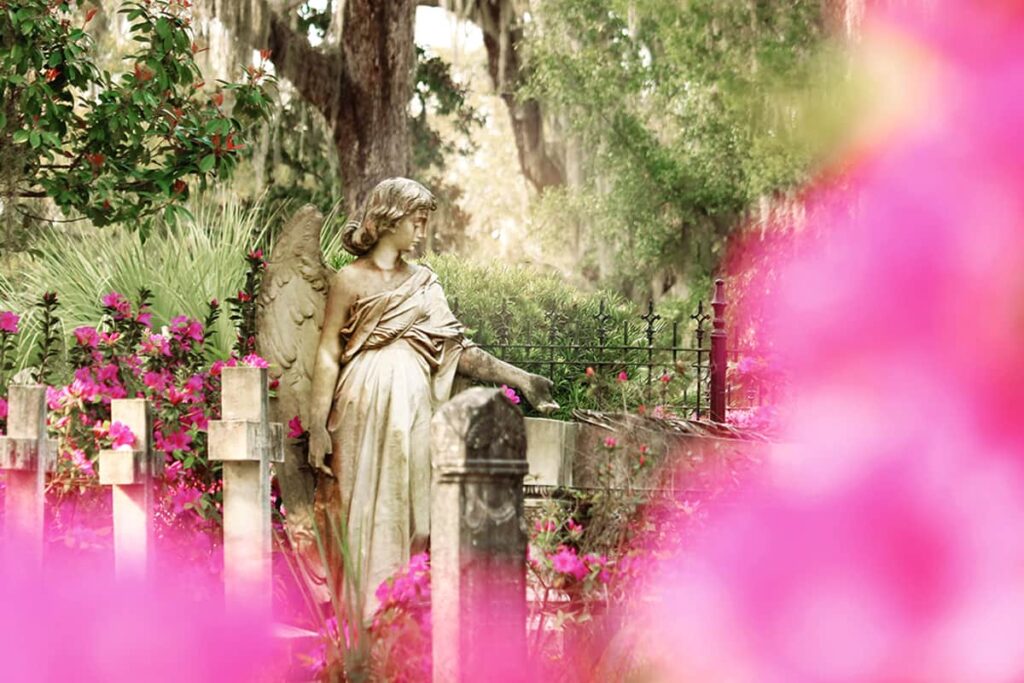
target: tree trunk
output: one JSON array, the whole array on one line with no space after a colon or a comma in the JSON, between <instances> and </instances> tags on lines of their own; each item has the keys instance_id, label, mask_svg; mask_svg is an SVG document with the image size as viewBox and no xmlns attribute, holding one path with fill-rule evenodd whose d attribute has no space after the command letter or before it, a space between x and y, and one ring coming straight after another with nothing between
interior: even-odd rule
<instances>
[{"instance_id":1,"label":"tree trunk","mask_svg":"<svg viewBox=\"0 0 1024 683\"><path fill-rule=\"evenodd\" d=\"M355 210L372 186L386 177L407 175L411 166L408 107L412 92L415 64L414 36L415 0L347 0L344 8L341 44L347 92L339 94L336 118L327 117L332 126L350 211Z\"/></svg>"},{"instance_id":2,"label":"tree trunk","mask_svg":"<svg viewBox=\"0 0 1024 683\"><path fill-rule=\"evenodd\" d=\"M343 8L339 43L323 50L312 47L306 36L292 29L289 18L269 6L266 0L251 0L251 8L246 11L229 11L213 2L215 12L237 39L255 48L269 48L277 74L291 82L303 98L323 114L330 128L338 156L347 210L354 213L371 187L385 177L408 174L411 160L408 124L408 103L412 92L415 62L414 37L415 0L345 0ZM263 25L241 21L247 17Z\"/></svg>"}]
</instances>

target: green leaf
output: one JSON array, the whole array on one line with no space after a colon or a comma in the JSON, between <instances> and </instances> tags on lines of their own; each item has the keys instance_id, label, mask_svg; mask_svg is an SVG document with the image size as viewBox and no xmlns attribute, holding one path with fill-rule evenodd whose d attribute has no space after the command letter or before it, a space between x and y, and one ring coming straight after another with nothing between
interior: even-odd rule
<instances>
[{"instance_id":1,"label":"green leaf","mask_svg":"<svg viewBox=\"0 0 1024 683\"><path fill-rule=\"evenodd\" d=\"M12 137L13 142L17 144L21 144L25 142L29 139L29 131L22 129L15 132Z\"/></svg>"},{"instance_id":2,"label":"green leaf","mask_svg":"<svg viewBox=\"0 0 1024 683\"><path fill-rule=\"evenodd\" d=\"M213 169L216 163L216 156L213 154L209 154L202 159L199 164L199 169L202 173L206 173Z\"/></svg>"}]
</instances>

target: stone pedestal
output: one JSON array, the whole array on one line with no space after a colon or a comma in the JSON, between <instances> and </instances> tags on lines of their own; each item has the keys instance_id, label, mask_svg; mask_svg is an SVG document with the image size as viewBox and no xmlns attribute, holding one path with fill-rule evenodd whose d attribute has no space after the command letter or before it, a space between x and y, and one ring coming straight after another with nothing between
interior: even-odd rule
<instances>
[{"instance_id":1,"label":"stone pedestal","mask_svg":"<svg viewBox=\"0 0 1024 683\"><path fill-rule=\"evenodd\" d=\"M529 417L525 419L526 446L526 455L529 465L529 474L526 480L527 484L543 486L573 486L572 472L573 462L576 449L577 424L570 422L541 418Z\"/></svg>"},{"instance_id":2,"label":"stone pedestal","mask_svg":"<svg viewBox=\"0 0 1024 683\"><path fill-rule=\"evenodd\" d=\"M111 450L102 450L99 455L99 476L101 485L112 485L113 529L116 573L119 578L143 578L147 573L151 559L152 520L153 512L153 479L163 472L163 458L154 456L151 447L152 419L148 401L144 399L114 399L111 403L111 423L118 422L130 429L135 438L133 445Z\"/></svg>"},{"instance_id":3,"label":"stone pedestal","mask_svg":"<svg viewBox=\"0 0 1024 683\"><path fill-rule=\"evenodd\" d=\"M210 459L223 461L223 498L225 598L230 609L250 611L269 616L272 592L270 462L283 462L283 429L279 423L268 423L268 379L266 369L247 367L227 367L222 369L222 419L210 422L208 434Z\"/></svg>"},{"instance_id":4,"label":"stone pedestal","mask_svg":"<svg viewBox=\"0 0 1024 683\"><path fill-rule=\"evenodd\" d=\"M431 565L434 681L447 683L484 680L524 680L526 605L525 581L527 538L524 525L522 479L529 469L525 458L526 436L521 413L498 390L474 388L460 394L437 411L430 426L434 484L431 515Z\"/></svg>"},{"instance_id":5,"label":"stone pedestal","mask_svg":"<svg viewBox=\"0 0 1024 683\"><path fill-rule=\"evenodd\" d=\"M45 387L40 385L12 385L9 390L8 402L7 435L0 438L0 470L7 471L7 491L5 497L5 518L4 541L8 547L17 547L24 564L36 566L41 562L44 534L44 498L46 473L52 471L55 461L56 443L46 438L46 410Z\"/></svg>"}]
</instances>

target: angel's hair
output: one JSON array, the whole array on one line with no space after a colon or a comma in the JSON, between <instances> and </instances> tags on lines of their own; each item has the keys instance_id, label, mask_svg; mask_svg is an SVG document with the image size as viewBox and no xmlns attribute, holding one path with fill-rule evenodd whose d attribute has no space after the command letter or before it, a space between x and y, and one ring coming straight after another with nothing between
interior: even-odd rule
<instances>
[{"instance_id":1,"label":"angel's hair","mask_svg":"<svg viewBox=\"0 0 1024 683\"><path fill-rule=\"evenodd\" d=\"M351 253L358 256L368 253L382 235L394 228L400 219L422 208L436 210L436 200L430 191L418 182L405 178L397 177L383 180L372 189L361 210L352 221L348 222L342 233L342 240L344 248Z\"/></svg>"}]
</instances>

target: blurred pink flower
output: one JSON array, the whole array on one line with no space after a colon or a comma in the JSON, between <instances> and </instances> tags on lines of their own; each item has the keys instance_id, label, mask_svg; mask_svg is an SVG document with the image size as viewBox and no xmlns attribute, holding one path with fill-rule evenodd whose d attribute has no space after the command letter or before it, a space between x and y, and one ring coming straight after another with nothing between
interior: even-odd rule
<instances>
[{"instance_id":1,"label":"blurred pink flower","mask_svg":"<svg viewBox=\"0 0 1024 683\"><path fill-rule=\"evenodd\" d=\"M108 434L111 441L111 447L115 449L123 447L130 447L134 445L135 441L135 436L129 427L117 421L111 423Z\"/></svg>"},{"instance_id":2,"label":"blurred pink flower","mask_svg":"<svg viewBox=\"0 0 1024 683\"><path fill-rule=\"evenodd\" d=\"M167 482L171 483L175 482L177 478L180 474L183 466L182 462L167 456L171 460L164 466L164 477Z\"/></svg>"},{"instance_id":3,"label":"blurred pink flower","mask_svg":"<svg viewBox=\"0 0 1024 683\"><path fill-rule=\"evenodd\" d=\"M604 445L606 448L613 449L617 447L618 443L616 438L609 436L604 439Z\"/></svg>"},{"instance_id":4,"label":"blurred pink flower","mask_svg":"<svg viewBox=\"0 0 1024 683\"><path fill-rule=\"evenodd\" d=\"M771 447L771 476L717 516L697 552L681 549L662 566L649 596L643 647L659 653L661 680L738 680L846 683L865 681L971 681L999 683L1024 679L1024 650L1017 635L1024 616L1020 569L1024 564L1024 427L1019 408L1020 387L1024 385L1024 354L1019 353L1020 313L1024 304L1024 139L1019 122L1024 119L1024 15L1013 3L940 3L939 11L904 4L888 18L869 8L863 53L886 54L886 68L907 111L879 138L862 147L840 183L806 193L799 248L790 262L768 262L781 281L747 304L767 312L761 334L770 338L791 381L784 443ZM963 325L963 310L983 312ZM901 93L911 81L923 87Z\"/></svg>"},{"instance_id":5,"label":"blurred pink flower","mask_svg":"<svg viewBox=\"0 0 1024 683\"><path fill-rule=\"evenodd\" d=\"M69 461L83 474L91 477L95 473L93 464L89 459L85 452L76 448L67 453Z\"/></svg>"},{"instance_id":6,"label":"blurred pink flower","mask_svg":"<svg viewBox=\"0 0 1024 683\"><path fill-rule=\"evenodd\" d=\"M179 514L189 509L194 509L203 494L202 491L191 487L182 481L173 491L171 496L172 508L175 514Z\"/></svg>"},{"instance_id":7,"label":"blurred pink flower","mask_svg":"<svg viewBox=\"0 0 1024 683\"><path fill-rule=\"evenodd\" d=\"M139 347L140 353L147 355L161 355L169 358L173 355L171 350L169 341L163 336L159 334L147 334L143 339Z\"/></svg>"},{"instance_id":8,"label":"blurred pink flower","mask_svg":"<svg viewBox=\"0 0 1024 683\"><path fill-rule=\"evenodd\" d=\"M587 577L589 571L583 561L579 558L575 549L564 546L561 546L557 553L551 555L549 558L551 560L553 569L557 572L573 576L578 580L582 580Z\"/></svg>"},{"instance_id":9,"label":"blurred pink flower","mask_svg":"<svg viewBox=\"0 0 1024 683\"><path fill-rule=\"evenodd\" d=\"M210 374L212 376L220 376L223 367L233 367L237 366L238 362L234 357L227 360L217 360L211 365Z\"/></svg>"},{"instance_id":10,"label":"blurred pink flower","mask_svg":"<svg viewBox=\"0 0 1024 683\"><path fill-rule=\"evenodd\" d=\"M104 307L112 310L115 319L123 319L131 316L131 304L122 294L112 291L102 297L101 302Z\"/></svg>"},{"instance_id":11,"label":"blurred pink flower","mask_svg":"<svg viewBox=\"0 0 1024 683\"><path fill-rule=\"evenodd\" d=\"M503 384L501 386L501 390L506 398L512 403L518 405L521 400L517 394L515 390Z\"/></svg>"},{"instance_id":12,"label":"blurred pink flower","mask_svg":"<svg viewBox=\"0 0 1024 683\"><path fill-rule=\"evenodd\" d=\"M79 345L94 348L98 345L99 339L99 334L95 328L87 326L77 327L73 332L76 341Z\"/></svg>"},{"instance_id":13,"label":"blurred pink flower","mask_svg":"<svg viewBox=\"0 0 1024 683\"><path fill-rule=\"evenodd\" d=\"M269 366L268 362L258 355L254 354L245 355L241 360L241 364L245 366L257 368L268 368Z\"/></svg>"},{"instance_id":14,"label":"blurred pink flower","mask_svg":"<svg viewBox=\"0 0 1024 683\"><path fill-rule=\"evenodd\" d=\"M154 431L154 445L157 450L166 452L181 451L187 451L191 450L192 438L188 432L184 430L177 430L173 431L168 434L164 434L159 430Z\"/></svg>"},{"instance_id":15,"label":"blurred pink flower","mask_svg":"<svg viewBox=\"0 0 1024 683\"><path fill-rule=\"evenodd\" d=\"M0 311L0 332L11 334L16 334L19 330L18 325L20 320L19 316L11 311Z\"/></svg>"},{"instance_id":16,"label":"blurred pink flower","mask_svg":"<svg viewBox=\"0 0 1024 683\"><path fill-rule=\"evenodd\" d=\"M289 439L299 439L304 435L305 431L301 422L300 416L297 415L289 420L288 425L289 430L287 436Z\"/></svg>"},{"instance_id":17,"label":"blurred pink flower","mask_svg":"<svg viewBox=\"0 0 1024 683\"><path fill-rule=\"evenodd\" d=\"M617 378L617 381L621 383L627 382L629 378L627 372L623 371L619 371Z\"/></svg>"},{"instance_id":18,"label":"blurred pink flower","mask_svg":"<svg viewBox=\"0 0 1024 683\"><path fill-rule=\"evenodd\" d=\"M171 319L170 331L173 337L187 349L194 343L202 343L204 339L203 325L198 321L185 316L177 316Z\"/></svg>"}]
</instances>

